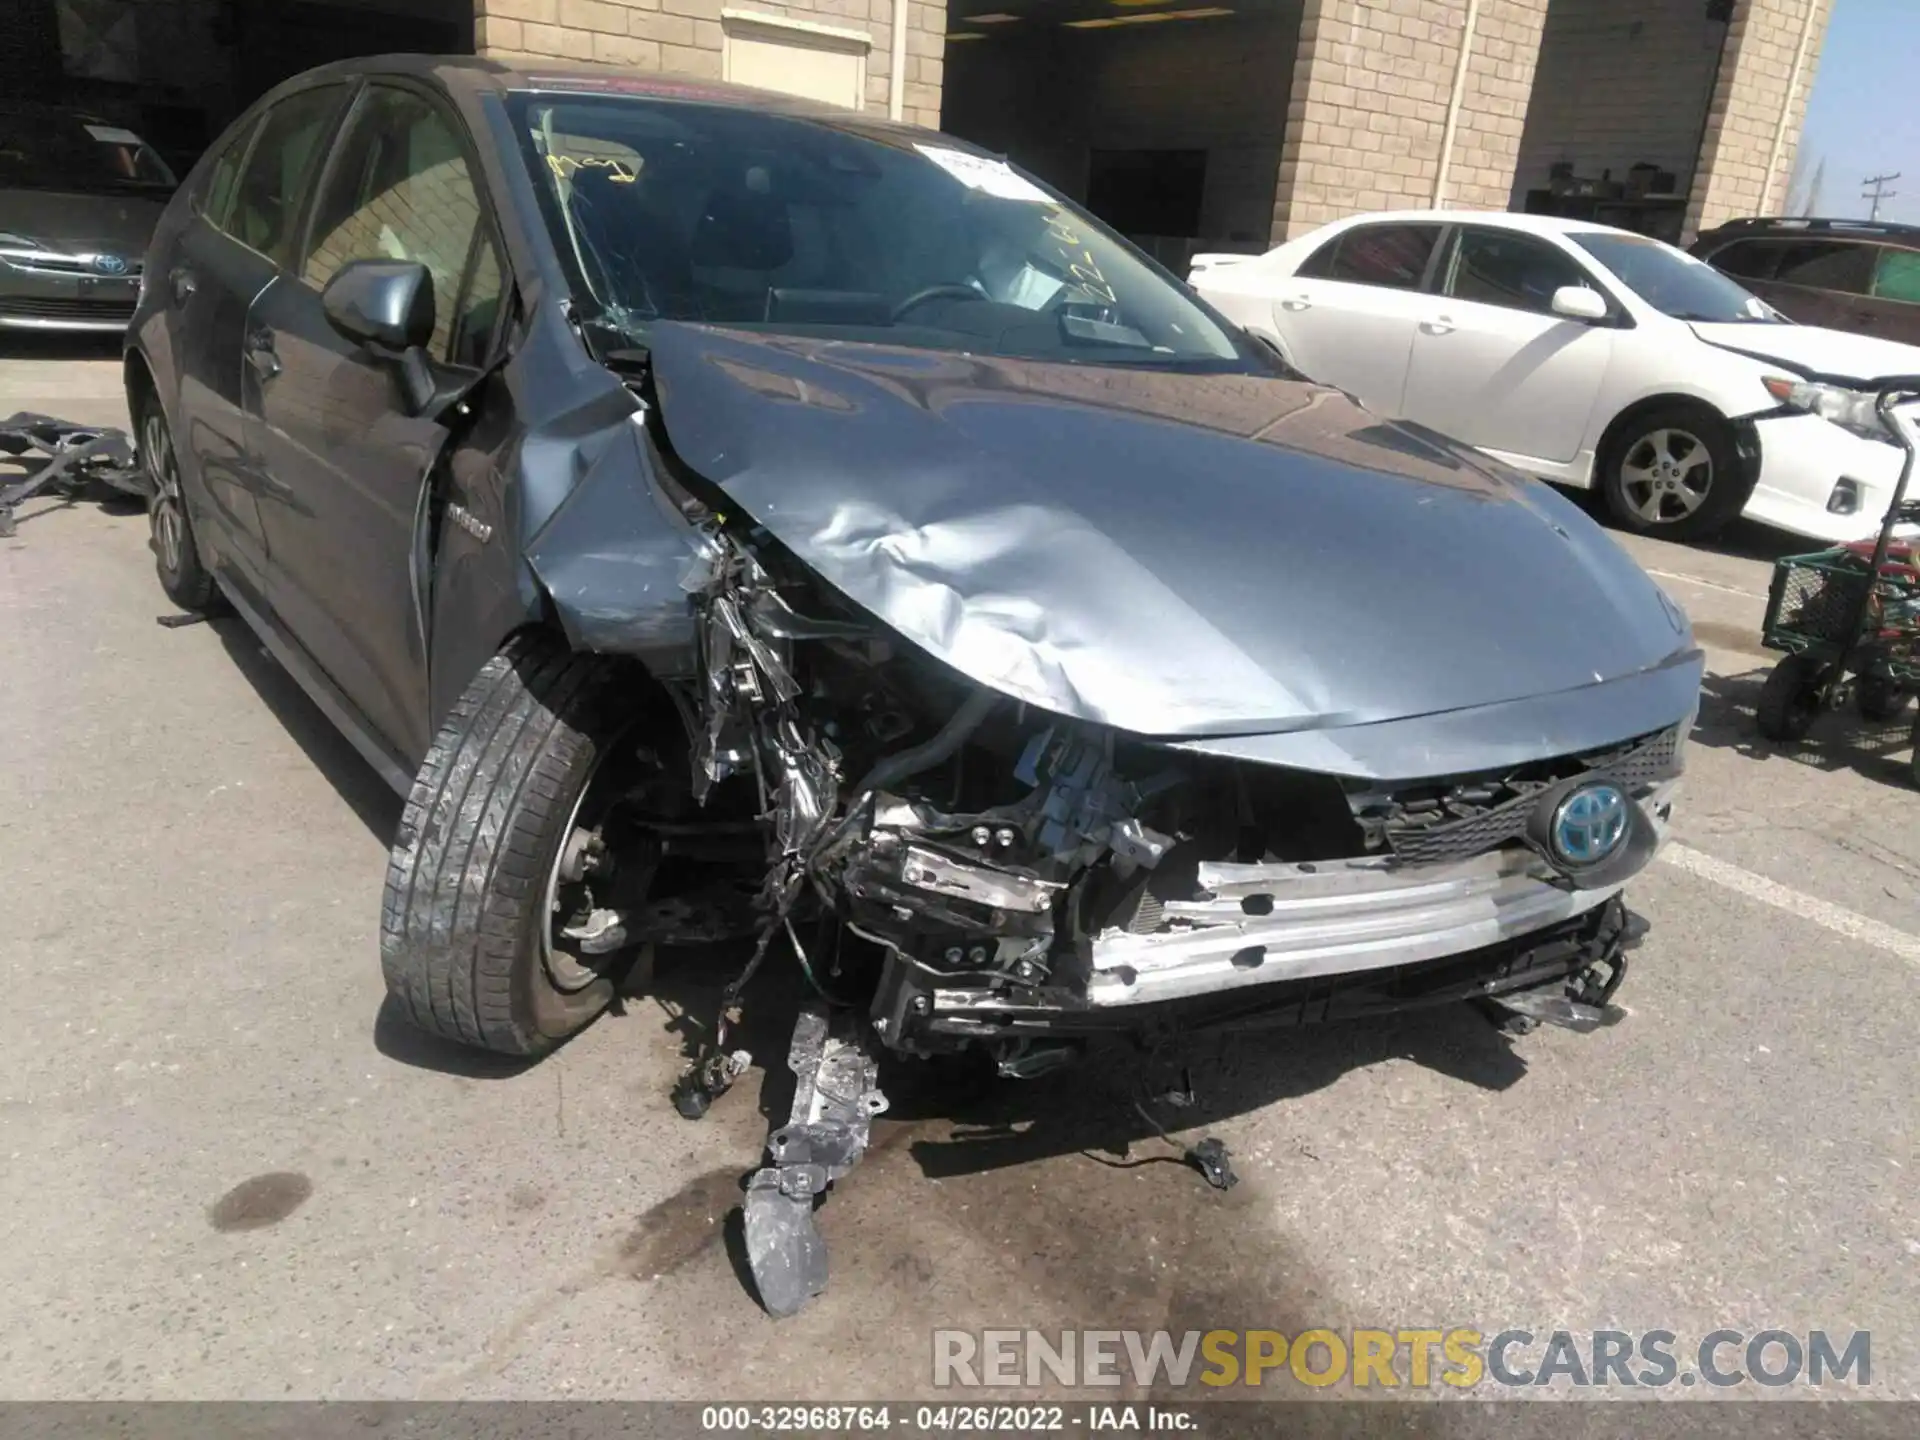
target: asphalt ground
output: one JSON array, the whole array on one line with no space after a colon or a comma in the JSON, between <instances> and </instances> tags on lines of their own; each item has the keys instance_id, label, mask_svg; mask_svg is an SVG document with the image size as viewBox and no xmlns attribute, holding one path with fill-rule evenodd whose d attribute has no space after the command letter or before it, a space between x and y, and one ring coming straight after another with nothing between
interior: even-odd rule
<instances>
[{"instance_id":1,"label":"asphalt ground","mask_svg":"<svg viewBox=\"0 0 1920 1440\"><path fill-rule=\"evenodd\" d=\"M1673 845L1629 895L1654 926L1620 995L1629 1017L1600 1033L1506 1036L1469 1008L1210 1044L1191 1058L1197 1103L1179 1133L1225 1140L1243 1183L1213 1193L1131 1116L1125 1057L986 1097L904 1092L876 1126L876 1149L820 1212L834 1264L830 1291L798 1320L770 1320L745 1291L728 1213L761 1150L772 1087L757 1070L697 1125L678 1119L665 1098L724 969L683 962L542 1064L517 1067L431 1043L383 1013L375 925L396 801L236 620L168 631L142 516L129 506L38 501L0 551L0 1067L0 1396L11 1398L956 1398L933 1387L934 1330L1432 1328L1675 1331L1683 1369L1708 1331L1872 1332L1871 1382L1817 1393L1920 1398L1920 1225L1914 1107L1920 1003L1920 795L1907 785L1907 728L1828 716L1807 744L1784 751L1754 738L1751 709L1770 660L1757 643L1769 564L1794 541L1747 527L1713 550L1632 541L1630 548L1693 617L1711 666ZM113 347L42 344L3 352L0 406L124 422ZM1279 1369L1263 1394L1312 1395ZM756 1052L778 1061L785 1038L763 1026ZM1664 1397L1757 1395L1674 1384Z\"/></svg>"}]
</instances>

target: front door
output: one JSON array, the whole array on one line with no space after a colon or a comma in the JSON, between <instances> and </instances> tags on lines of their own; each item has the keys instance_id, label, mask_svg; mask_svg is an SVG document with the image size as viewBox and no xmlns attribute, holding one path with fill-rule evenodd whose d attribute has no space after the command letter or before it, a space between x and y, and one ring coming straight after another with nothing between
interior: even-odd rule
<instances>
[{"instance_id":1,"label":"front door","mask_svg":"<svg viewBox=\"0 0 1920 1440\"><path fill-rule=\"evenodd\" d=\"M1574 460L1612 355L1615 329L1553 314L1551 303L1554 292L1566 285L1598 289L1573 258L1542 238L1493 229L1465 228L1457 231L1444 258L1436 294L1427 298L1413 341L1403 407L1405 416L1474 446L1552 465Z\"/></svg>"},{"instance_id":2,"label":"front door","mask_svg":"<svg viewBox=\"0 0 1920 1440\"><path fill-rule=\"evenodd\" d=\"M260 296L248 320L246 345L259 390L250 445L274 497L264 512L274 562L270 602L293 635L396 753L416 762L427 749L427 663L421 540L428 480L448 436L441 423L408 412L394 363L375 357L332 329L323 312L322 291L344 265L358 259L407 259L424 263L433 277L437 328L429 351L436 366L470 369L490 338L502 288L498 248L486 223L457 121L432 98L410 88L375 84L362 93L320 184L306 253L295 270Z\"/></svg>"}]
</instances>

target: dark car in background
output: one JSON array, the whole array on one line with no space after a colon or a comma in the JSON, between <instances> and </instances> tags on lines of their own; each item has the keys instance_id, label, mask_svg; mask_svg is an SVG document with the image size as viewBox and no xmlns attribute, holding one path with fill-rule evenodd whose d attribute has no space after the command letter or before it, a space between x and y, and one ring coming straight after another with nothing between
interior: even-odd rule
<instances>
[{"instance_id":1,"label":"dark car in background","mask_svg":"<svg viewBox=\"0 0 1920 1440\"><path fill-rule=\"evenodd\" d=\"M1093 1036L1297 1023L1475 998L1598 1023L1635 933L1620 896L1665 832L1703 665L1684 616L1594 522L1549 488L1283 373L1276 360L1090 216L997 158L935 132L738 87L394 57L323 68L275 89L209 151L160 225L126 361L127 396L151 476L153 541L166 593L190 611L230 603L406 801L388 869L381 958L397 1011L444 1038L520 1056L544 1052L595 1017L648 948L752 939L675 1103L694 1116L746 1066L732 1029L744 986L774 947L813 996L794 1026L795 1110L748 1193L748 1241L770 1308L804 1301L811 1271L762 1261L809 1228L812 1200L858 1156L880 1096L876 1053L986 1055L1010 1078L1044 1074Z\"/></svg>"},{"instance_id":2,"label":"dark car in background","mask_svg":"<svg viewBox=\"0 0 1920 1440\"><path fill-rule=\"evenodd\" d=\"M0 330L123 331L133 316L145 254L152 232L178 181L163 159L136 133L110 121L63 107L0 101Z\"/></svg>"},{"instance_id":3,"label":"dark car in background","mask_svg":"<svg viewBox=\"0 0 1920 1440\"><path fill-rule=\"evenodd\" d=\"M1691 252L1741 283L1791 319L1804 324L1857 333L1906 344L1920 345L1920 226L1844 220L1774 218L1736 219L1698 237Z\"/></svg>"}]
</instances>

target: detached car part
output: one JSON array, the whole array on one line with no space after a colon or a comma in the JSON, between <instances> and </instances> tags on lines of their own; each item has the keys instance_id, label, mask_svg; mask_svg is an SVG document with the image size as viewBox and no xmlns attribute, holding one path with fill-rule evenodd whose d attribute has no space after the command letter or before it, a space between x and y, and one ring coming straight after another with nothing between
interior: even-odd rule
<instances>
[{"instance_id":1,"label":"detached car part","mask_svg":"<svg viewBox=\"0 0 1920 1440\"><path fill-rule=\"evenodd\" d=\"M20 412L0 422L0 452L13 457L45 456L45 462L33 474L10 484L0 484L0 538L16 533L18 507L39 494L50 492L72 494L94 480L130 495L145 497L144 475L125 433L112 427L83 426L38 414Z\"/></svg>"}]
</instances>

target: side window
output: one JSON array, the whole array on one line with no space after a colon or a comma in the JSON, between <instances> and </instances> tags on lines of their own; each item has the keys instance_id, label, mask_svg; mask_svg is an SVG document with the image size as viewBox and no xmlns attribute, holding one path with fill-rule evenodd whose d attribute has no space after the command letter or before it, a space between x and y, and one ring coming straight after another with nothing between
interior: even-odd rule
<instances>
[{"instance_id":1,"label":"side window","mask_svg":"<svg viewBox=\"0 0 1920 1440\"><path fill-rule=\"evenodd\" d=\"M1469 228L1460 233L1449 268L1447 293L1459 300L1550 314L1553 294L1565 285L1593 288L1587 276L1573 260L1549 244L1528 236Z\"/></svg>"},{"instance_id":2,"label":"side window","mask_svg":"<svg viewBox=\"0 0 1920 1440\"><path fill-rule=\"evenodd\" d=\"M1300 278L1322 279L1330 277L1334 261L1343 236L1336 236L1315 250L1295 271L1295 275Z\"/></svg>"},{"instance_id":3,"label":"side window","mask_svg":"<svg viewBox=\"0 0 1920 1440\"><path fill-rule=\"evenodd\" d=\"M339 147L314 216L302 279L320 290L349 262L366 258L422 262L432 275L435 303L434 354L449 357L457 325L463 335L470 331L461 309L462 285L482 217L479 194L460 143L456 122L438 106L412 90L377 85L368 91ZM488 284L496 306L501 284L498 252L476 267L472 298L483 305ZM480 272L490 264L492 280Z\"/></svg>"},{"instance_id":4,"label":"side window","mask_svg":"<svg viewBox=\"0 0 1920 1440\"><path fill-rule=\"evenodd\" d=\"M194 208L215 228L225 228L241 164L246 158L248 142L257 127L255 122L249 121L232 135L215 162Z\"/></svg>"},{"instance_id":5,"label":"side window","mask_svg":"<svg viewBox=\"0 0 1920 1440\"><path fill-rule=\"evenodd\" d=\"M1774 278L1775 269L1783 248L1779 242L1756 239L1736 241L1715 251L1707 258L1714 267L1736 278L1765 281Z\"/></svg>"},{"instance_id":6,"label":"side window","mask_svg":"<svg viewBox=\"0 0 1920 1440\"><path fill-rule=\"evenodd\" d=\"M1920 251L1885 247L1879 251L1872 292L1875 297L1900 302L1920 304Z\"/></svg>"},{"instance_id":7,"label":"side window","mask_svg":"<svg viewBox=\"0 0 1920 1440\"><path fill-rule=\"evenodd\" d=\"M1395 289L1418 289L1439 234L1439 226L1417 225L1381 225L1360 227L1343 234L1324 278Z\"/></svg>"},{"instance_id":8,"label":"side window","mask_svg":"<svg viewBox=\"0 0 1920 1440\"><path fill-rule=\"evenodd\" d=\"M277 103L262 120L257 140L236 189L228 222L223 228L247 246L283 264L290 259L298 216L315 166L345 92L345 86L333 85L300 92Z\"/></svg>"},{"instance_id":9,"label":"side window","mask_svg":"<svg viewBox=\"0 0 1920 1440\"><path fill-rule=\"evenodd\" d=\"M1791 242L1782 246L1779 262L1773 277L1779 283L1859 295L1867 294L1871 286L1876 246L1847 241L1808 240Z\"/></svg>"},{"instance_id":10,"label":"side window","mask_svg":"<svg viewBox=\"0 0 1920 1440\"><path fill-rule=\"evenodd\" d=\"M505 279L498 249L489 229L484 224L478 230L466 284L452 330L450 348L446 357L451 363L477 369L485 363L504 299Z\"/></svg>"}]
</instances>

